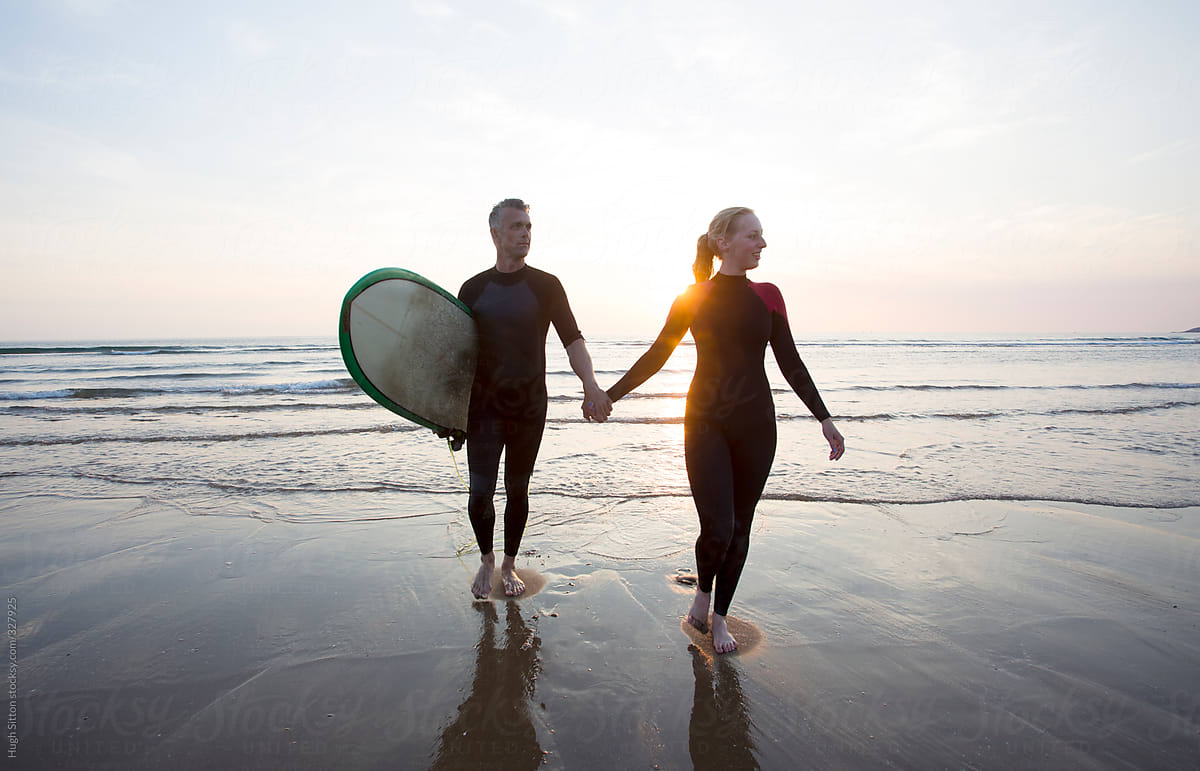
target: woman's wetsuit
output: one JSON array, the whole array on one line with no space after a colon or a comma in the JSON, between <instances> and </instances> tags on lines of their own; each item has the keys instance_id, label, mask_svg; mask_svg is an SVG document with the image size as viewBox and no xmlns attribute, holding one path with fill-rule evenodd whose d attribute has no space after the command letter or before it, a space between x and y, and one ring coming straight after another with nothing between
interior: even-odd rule
<instances>
[{"instance_id":1,"label":"woman's wetsuit","mask_svg":"<svg viewBox=\"0 0 1200 771\"><path fill-rule=\"evenodd\" d=\"M697 366L688 394L685 415L685 455L688 477L702 528L695 548L701 591L712 592L716 580L715 613L726 616L746 558L754 512L772 464L776 445L775 411L764 366L764 350L769 341L784 378L819 421L830 416L795 346L780 291L772 284L751 282L745 277L718 273L709 281L695 284L676 300L656 342L607 393L615 402L656 373L663 366L689 327L697 347Z\"/></svg>"},{"instance_id":2,"label":"woman's wetsuit","mask_svg":"<svg viewBox=\"0 0 1200 771\"><path fill-rule=\"evenodd\" d=\"M505 477L504 552L516 557L528 516L528 488L544 429L547 407L545 344L549 326L552 322L564 347L582 338L559 279L546 272L527 266L507 274L492 268L469 279L460 289L458 297L471 309L478 333L478 358L469 406L467 448L470 483L468 514L482 555L492 551L495 514L493 502L502 450L505 454Z\"/></svg>"}]
</instances>

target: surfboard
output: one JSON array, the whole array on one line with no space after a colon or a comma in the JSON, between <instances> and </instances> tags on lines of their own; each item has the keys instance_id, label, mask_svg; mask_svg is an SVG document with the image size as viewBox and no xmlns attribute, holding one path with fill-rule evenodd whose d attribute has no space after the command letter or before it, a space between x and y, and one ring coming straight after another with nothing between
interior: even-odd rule
<instances>
[{"instance_id":1,"label":"surfboard","mask_svg":"<svg viewBox=\"0 0 1200 771\"><path fill-rule=\"evenodd\" d=\"M433 282L413 272L398 268L382 268L367 274L352 286L342 303L338 341L347 370L366 394L384 407L443 436L459 439L466 437L468 407L477 354L477 332L470 310L457 298Z\"/></svg>"}]
</instances>

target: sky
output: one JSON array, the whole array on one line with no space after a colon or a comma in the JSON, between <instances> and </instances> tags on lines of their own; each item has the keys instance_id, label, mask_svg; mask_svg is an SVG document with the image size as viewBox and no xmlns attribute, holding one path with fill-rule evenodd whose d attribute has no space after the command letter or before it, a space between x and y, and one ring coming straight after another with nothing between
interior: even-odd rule
<instances>
[{"instance_id":1,"label":"sky","mask_svg":"<svg viewBox=\"0 0 1200 771\"><path fill-rule=\"evenodd\" d=\"M517 0L485 2L137 2L117 0L0 0L0 337L9 342L334 335L342 297L359 276L385 265L410 269L451 290L495 262L485 217L496 201L517 196L529 203L534 227L529 263L560 276L585 336L654 337L673 298L690 283L695 240L722 207L749 206L758 212L769 244L752 278L780 286L795 335L1156 334L1200 326L1200 4L1186 1L773 2Z\"/></svg>"}]
</instances>

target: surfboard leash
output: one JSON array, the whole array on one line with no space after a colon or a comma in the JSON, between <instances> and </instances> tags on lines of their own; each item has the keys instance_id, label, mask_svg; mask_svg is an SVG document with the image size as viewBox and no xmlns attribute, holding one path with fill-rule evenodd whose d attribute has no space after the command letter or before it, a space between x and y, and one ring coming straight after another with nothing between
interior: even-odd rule
<instances>
[{"instance_id":1,"label":"surfboard leash","mask_svg":"<svg viewBox=\"0 0 1200 771\"><path fill-rule=\"evenodd\" d=\"M462 475L455 456L452 438L447 438L447 446L450 453L456 474L465 489L469 491L469 485ZM477 547L473 540L456 549L455 553L460 562L462 562L461 558L463 554L468 553Z\"/></svg>"},{"instance_id":2,"label":"surfboard leash","mask_svg":"<svg viewBox=\"0 0 1200 771\"><path fill-rule=\"evenodd\" d=\"M457 464L457 460L454 454L454 450L451 438L447 438L447 446L451 456L454 466L457 475L463 485L463 487L469 491L469 485L463 477Z\"/></svg>"}]
</instances>

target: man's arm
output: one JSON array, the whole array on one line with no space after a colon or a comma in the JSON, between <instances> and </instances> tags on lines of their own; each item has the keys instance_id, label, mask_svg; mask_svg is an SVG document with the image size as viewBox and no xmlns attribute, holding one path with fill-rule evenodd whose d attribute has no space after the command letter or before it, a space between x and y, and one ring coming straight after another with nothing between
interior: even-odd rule
<instances>
[{"instance_id":1,"label":"man's arm","mask_svg":"<svg viewBox=\"0 0 1200 771\"><path fill-rule=\"evenodd\" d=\"M584 390L584 402L583 413L588 420L605 421L612 411L612 401L596 381L592 361L584 340L580 337L565 348L572 369L582 382Z\"/></svg>"}]
</instances>

